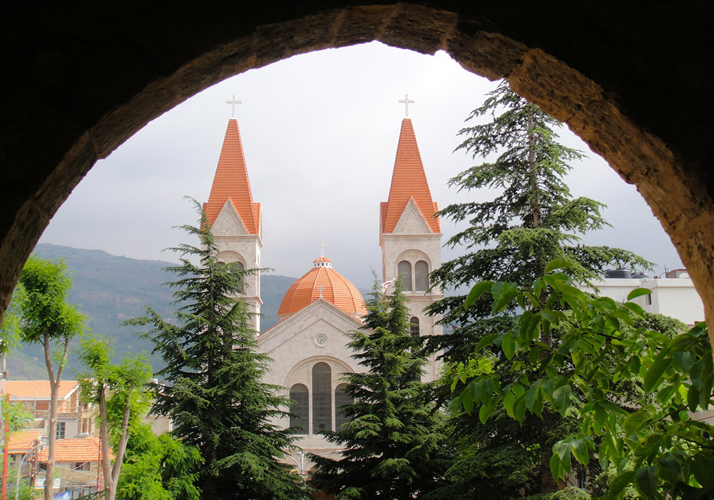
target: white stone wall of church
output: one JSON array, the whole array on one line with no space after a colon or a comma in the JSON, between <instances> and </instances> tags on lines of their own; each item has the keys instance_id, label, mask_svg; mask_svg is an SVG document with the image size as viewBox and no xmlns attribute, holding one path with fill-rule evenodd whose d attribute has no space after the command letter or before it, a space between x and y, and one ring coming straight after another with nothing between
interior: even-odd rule
<instances>
[{"instance_id":1,"label":"white stone wall of church","mask_svg":"<svg viewBox=\"0 0 714 500\"><path fill-rule=\"evenodd\" d=\"M216 244L220 250L218 257L219 261L227 263L238 261L242 263L245 269L260 269L260 264L261 248L262 244L258 236L254 235L247 235L245 236L215 236L215 240ZM245 294L242 299L248 304L256 315L253 320L253 327L258 333L260 330L260 317L258 316L262 303L260 296L260 272L246 276L245 285Z\"/></svg>"},{"instance_id":2,"label":"white stone wall of church","mask_svg":"<svg viewBox=\"0 0 714 500\"><path fill-rule=\"evenodd\" d=\"M417 261L424 260L429 264L429 272L440 267L441 263L441 234L383 234L382 238L383 280L388 281L396 278L398 274L397 266L400 261L407 260L411 262L413 271ZM434 291L440 294L440 289Z\"/></svg>"},{"instance_id":3,"label":"white stone wall of church","mask_svg":"<svg viewBox=\"0 0 714 500\"><path fill-rule=\"evenodd\" d=\"M352 358L353 351L346 346L350 339L343 332L358 329L362 323L340 311L333 305L323 300L318 300L258 337L259 350L272 358L271 370L264 378L264 382L284 387L284 395L289 395L289 389L295 384L303 384L308 388L309 394L313 395L312 384L312 370L316 363L324 362L330 366L332 382L331 389L334 427L334 411L335 407L334 394L335 388L342 382L342 373L363 372L363 368ZM324 453L328 453L336 447L309 429L307 435L300 435L297 445L309 451ZM289 427L289 418L274 419L273 423L284 428ZM312 422L312 404L308 422ZM320 335L325 339L324 344L319 341Z\"/></svg>"}]
</instances>

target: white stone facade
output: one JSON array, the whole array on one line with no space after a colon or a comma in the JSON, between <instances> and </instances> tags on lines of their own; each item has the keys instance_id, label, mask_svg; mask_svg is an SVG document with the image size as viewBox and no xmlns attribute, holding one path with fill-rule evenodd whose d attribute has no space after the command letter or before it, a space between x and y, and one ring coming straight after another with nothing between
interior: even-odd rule
<instances>
[{"instance_id":1,"label":"white stone facade","mask_svg":"<svg viewBox=\"0 0 714 500\"><path fill-rule=\"evenodd\" d=\"M441 317L429 316L424 311L426 307L443 298L443 294L440 288L429 289L428 281L424 283L425 275L417 270L419 263L427 263L426 276L441 266L441 233L433 233L413 199L407 205L392 233L382 233L380 240L382 251L383 281L390 282L400 276L400 263L408 263L409 272L402 275L402 283L410 312L410 317L419 319L419 335L439 335L443 333L443 327L437 323ZM424 381L434 381L439 375L440 364L433 355L425 369Z\"/></svg>"},{"instance_id":2,"label":"white stone facade","mask_svg":"<svg viewBox=\"0 0 714 500\"><path fill-rule=\"evenodd\" d=\"M212 227L215 242L220 251L218 257L218 262L229 263L238 262L245 269L260 269L262 239L260 235L249 234L229 197ZM256 272L246 276L244 294L240 299L248 304L251 312L255 313L252 319L252 327L256 332L260 332L260 313L262 302L260 295L260 273Z\"/></svg>"},{"instance_id":3,"label":"white stone facade","mask_svg":"<svg viewBox=\"0 0 714 500\"><path fill-rule=\"evenodd\" d=\"M688 325L705 320L703 303L695 288L691 279L687 277L680 277L676 278L646 278L642 279L626 278L605 278L593 283L598 289L601 296L605 296L621 302L626 301L629 293L636 288L646 288L651 290L651 294L638 297L632 301L638 304L647 312L660 314L677 319ZM582 287L587 291L594 291L590 287Z\"/></svg>"},{"instance_id":4,"label":"white stone facade","mask_svg":"<svg viewBox=\"0 0 714 500\"><path fill-rule=\"evenodd\" d=\"M262 334L258 338L259 350L273 359L270 372L264 377L264 382L284 387L286 396L297 383L307 388L309 407L307 430L298 434L299 438L296 444L305 450L316 453L328 453L336 447L319 435L314 425L313 398L315 391L313 376L315 364L324 363L330 367L330 379L329 388L331 412L331 419L328 430L336 429L337 412L336 389L343 381L343 375L347 373L365 372L363 368L351 357L354 353L345 345L350 341L345 332L356 330L364 326L363 322L351 315L344 312L333 304L323 299L319 299ZM274 422L284 428L291 426L288 417Z\"/></svg>"}]
</instances>

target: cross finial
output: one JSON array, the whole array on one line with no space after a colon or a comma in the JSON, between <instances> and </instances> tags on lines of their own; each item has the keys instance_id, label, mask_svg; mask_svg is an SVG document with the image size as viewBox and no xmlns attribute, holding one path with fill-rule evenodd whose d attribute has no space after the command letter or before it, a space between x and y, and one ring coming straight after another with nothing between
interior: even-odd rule
<instances>
[{"instance_id":1,"label":"cross finial","mask_svg":"<svg viewBox=\"0 0 714 500\"><path fill-rule=\"evenodd\" d=\"M319 286L318 289L320 293L320 297L322 300L323 296L323 292L324 288L323 286Z\"/></svg>"},{"instance_id":2,"label":"cross finial","mask_svg":"<svg viewBox=\"0 0 714 500\"><path fill-rule=\"evenodd\" d=\"M405 94L405 99L401 100L399 100L399 103L401 103L405 104L405 117L408 118L408 104L416 102L413 100L409 100L408 98L408 94Z\"/></svg>"},{"instance_id":3,"label":"cross finial","mask_svg":"<svg viewBox=\"0 0 714 500\"><path fill-rule=\"evenodd\" d=\"M323 243L322 242L319 246L318 244L318 248L321 248L321 257L324 257L324 249L328 246Z\"/></svg>"},{"instance_id":4,"label":"cross finial","mask_svg":"<svg viewBox=\"0 0 714 500\"><path fill-rule=\"evenodd\" d=\"M232 106L232 118L235 118L235 105L237 104L241 104L243 103L239 100L236 100L235 95L236 94L233 94L232 99L226 101L227 104L231 104Z\"/></svg>"}]
</instances>

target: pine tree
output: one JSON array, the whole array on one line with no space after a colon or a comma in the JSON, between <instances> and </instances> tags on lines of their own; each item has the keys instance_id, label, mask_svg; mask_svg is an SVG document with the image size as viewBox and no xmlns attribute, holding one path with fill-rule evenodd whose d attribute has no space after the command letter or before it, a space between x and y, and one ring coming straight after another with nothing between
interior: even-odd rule
<instances>
[{"instance_id":1,"label":"pine tree","mask_svg":"<svg viewBox=\"0 0 714 500\"><path fill-rule=\"evenodd\" d=\"M182 226L183 230L200 239L200 247L184 244L174 249L181 254L181 264L166 269L180 278L169 285L175 289L175 303L180 305L173 320L165 320L149 308L146 317L133 320L132 324L151 325L152 330L145 335L153 339L167 366L157 374L168 382L158 389L153 412L173 418L175 436L185 444L197 447L201 452L204 462L198 476L198 485L202 492L202 499L297 499L305 496L296 477L289 473L289 467L279 461L286 450L292 447L293 439L287 430L277 428L270 419L284 416L289 400L276 394L281 388L263 383L262 378L268 369L269 357L256 352L255 332L249 326L250 314L245 303L234 298L242 294L245 271L231 264L223 265L216 260L218 250L200 204L196 203L201 219L199 227ZM198 264L192 263L191 258L198 259Z\"/></svg>"},{"instance_id":2,"label":"pine tree","mask_svg":"<svg viewBox=\"0 0 714 500\"><path fill-rule=\"evenodd\" d=\"M587 282L601 276L606 268L630 265L645 268L652 265L630 252L615 248L579 245L581 235L608 225L601 215L602 204L589 198L573 198L563 178L571 168L569 162L583 158L581 152L561 145L554 130L560 123L512 91L504 80L488 97L482 106L472 112L467 120L491 120L462 129L459 134L466 138L458 148L487 161L461 173L449 182L460 190L493 189L498 194L490 201L451 204L439 213L457 222L467 221L469 226L448 240L450 246L463 245L469 252L446 263L432 275L433 280L446 289L456 289L487 280L527 285L544 274L546 263L558 259L574 264L566 270L576 281ZM555 416L545 426L531 415L515 435L513 423L504 415L495 415L484 425L471 416L463 417L454 424L460 444L472 450L454 465L450 475L463 471L467 460L489 460L511 463L511 474L501 474L502 485L520 485L525 491L546 492L556 487L549 470L550 447L571 424ZM434 347L446 348L445 359L454 365L461 363L467 365L478 342L488 334L502 331L511 321L508 315L493 316L491 299L485 295L468 309L463 308L466 297L459 295L446 298L430 308L430 313L443 315L443 321L453 327L453 334L430 340ZM466 490L484 487L489 478L459 477ZM507 375L518 359L497 358L493 369ZM495 498L499 498L497 478L491 478ZM549 345L554 339L545 334L540 340ZM483 462L480 470L490 470ZM476 442L480 447L473 452Z\"/></svg>"},{"instance_id":3,"label":"pine tree","mask_svg":"<svg viewBox=\"0 0 714 500\"><path fill-rule=\"evenodd\" d=\"M328 440L342 447L342 458L335 460L313 455L316 466L311 482L312 486L343 499L383 499L396 500L417 498L441 485L441 477L447 466L443 445L444 436L442 432L443 416L429 400L427 386L420 380L426 358L418 351L419 339L410 335L409 316L400 284L396 285L395 293L384 297L376 288L367 305L368 313L363 329L348 334L352 340L349 345L355 352L354 357L367 372L346 375L346 392L355 402L341 409L349 421L338 430L324 433Z\"/></svg>"}]
</instances>

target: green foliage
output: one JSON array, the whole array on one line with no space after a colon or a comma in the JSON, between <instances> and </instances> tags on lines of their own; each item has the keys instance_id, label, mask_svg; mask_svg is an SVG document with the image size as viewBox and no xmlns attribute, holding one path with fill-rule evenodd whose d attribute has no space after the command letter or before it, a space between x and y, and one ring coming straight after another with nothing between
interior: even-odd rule
<instances>
[{"instance_id":1,"label":"green foliage","mask_svg":"<svg viewBox=\"0 0 714 500\"><path fill-rule=\"evenodd\" d=\"M19 491L16 491L18 469L17 469L11 461L8 468L7 486L8 484L7 493L7 498L15 499L16 497L20 500L32 500L36 499L36 491L33 486L29 484L26 478L25 479L21 478L19 485ZM3 454L0 452L0 470L2 469L3 461Z\"/></svg>"},{"instance_id":2,"label":"green foliage","mask_svg":"<svg viewBox=\"0 0 714 500\"><path fill-rule=\"evenodd\" d=\"M185 231L199 239L200 246L182 245L175 249L181 256L181 264L166 269L180 278L169 284L174 290L175 303L180 306L171 321L166 320L149 307L145 317L132 320L131 324L152 327L146 335L153 340L167 367L159 373L168 383L157 390L153 412L173 418L174 435L187 445L197 447L201 452L204 462L198 474L197 484L206 498L296 499L305 497L299 481L279 459L292 445L293 438L287 430L279 429L269 420L287 415L280 407L288 407L289 399L275 395L279 388L263 383L262 378L268 369L269 357L256 352L255 332L249 327L250 314L245 303L232 298L241 295L245 271L231 264L221 265L216 258L218 251L200 205L195 203L201 219L198 227L182 226Z\"/></svg>"},{"instance_id":3,"label":"green foliage","mask_svg":"<svg viewBox=\"0 0 714 500\"><path fill-rule=\"evenodd\" d=\"M0 399L0 414L3 418L3 422L9 424L9 430L10 434L22 429L32 420L33 415L25 409L23 404L19 402L7 401L4 393ZM5 429L0 429L3 433Z\"/></svg>"},{"instance_id":4,"label":"green foliage","mask_svg":"<svg viewBox=\"0 0 714 500\"><path fill-rule=\"evenodd\" d=\"M150 425L144 423L135 426L128 444L125 462L118 482L117 497L126 500L199 500L200 492L194 484L197 478L196 472L203 462L199 450L194 447L184 445L180 441L168 434L154 435Z\"/></svg>"},{"instance_id":5,"label":"green foliage","mask_svg":"<svg viewBox=\"0 0 714 500\"><path fill-rule=\"evenodd\" d=\"M529 354L517 352L517 337L501 333L508 330L519 307L513 299L518 295L518 288L543 275L549 262L566 267L564 273L586 282L600 276L607 267L629 264L647 268L649 264L630 252L614 248L579 245L579 236L607 225L600 213L603 205L589 198L574 198L564 180L572 161L582 158L582 153L559 144L555 130L561 124L534 105L512 92L504 80L488 97L482 106L472 112L468 120L475 124L459 131L464 140L457 150L463 150L485 161L451 178L450 185L462 190L488 190L496 195L488 201L453 204L441 210L440 215L468 225L449 240L448 245L463 245L468 253L444 264L432 274L432 281L445 289L471 288L469 295L447 297L429 308L430 313L442 315L444 323L452 328L454 334L430 339L431 349L444 348L444 357L458 372L459 383L469 388L459 403L469 409L475 406L482 418L477 421L457 415L453 424L455 444L461 451L448 475L463 488L458 494L510 498L514 488L527 494L554 491L558 486L551 480L547 459L552 445L578 423L558 412L572 396L563 388L555 398L542 404L535 390L527 391L530 374L519 374L519 367L529 360ZM483 378L465 373L458 366L475 357L473 353L492 361L493 368L512 389L502 397L505 405L501 410L480 404L481 395L494 389ZM526 417L526 400L536 415L546 417L548 424L544 425L537 416ZM551 332L544 332L540 340L546 346L553 341ZM474 470L473 478L467 477L467 470ZM520 425L513 425L511 417L516 417ZM482 462L476 469L468 464ZM441 398L449 400L445 390ZM507 464L518 469L506 470ZM490 482L484 477L493 474Z\"/></svg>"},{"instance_id":6,"label":"green foliage","mask_svg":"<svg viewBox=\"0 0 714 500\"><path fill-rule=\"evenodd\" d=\"M20 323L20 313L19 308L24 292L23 286L18 286L14 291L10 303L5 311L4 311L0 325L0 356L6 355L13 349L20 347L21 332Z\"/></svg>"},{"instance_id":7,"label":"green foliage","mask_svg":"<svg viewBox=\"0 0 714 500\"><path fill-rule=\"evenodd\" d=\"M563 178L571 168L568 162L582 158L582 153L557 143L558 136L553 130L561 124L513 92L504 80L489 96L482 106L472 112L469 119L479 121L486 116L492 120L462 129L459 133L467 138L457 147L488 161L463 172L451 179L450 185L462 190L492 189L499 194L490 201L453 204L441 210L440 215L458 222L467 221L469 226L455 235L446 243L452 246L462 245L471 251L445 264L433 273L432 280L444 288L470 287L474 282L497 281L524 285L544 274L545 263L556 260L567 263L566 273L580 281L586 282L602 275L602 271L611 266L631 265L646 268L652 265L630 252L615 248L578 245L579 235L608 226L600 214L602 204L588 198L573 198ZM499 324L490 318L502 305L493 304L475 288L476 295L448 297L430 308L431 313L444 315L444 323L455 325L455 335L445 337L439 341L452 348L447 357L456 361L468 358L477 342Z\"/></svg>"},{"instance_id":8,"label":"green foliage","mask_svg":"<svg viewBox=\"0 0 714 500\"><path fill-rule=\"evenodd\" d=\"M589 500L593 497L585 491L579 488L571 486L553 493L538 494L525 497L521 500Z\"/></svg>"},{"instance_id":9,"label":"green foliage","mask_svg":"<svg viewBox=\"0 0 714 500\"><path fill-rule=\"evenodd\" d=\"M94 335L84 335L80 343L78 358L86 370L77 374L81 394L84 401L98 406L105 405L110 441L116 452L123 432L132 432L133 427L140 423L141 417L147 412L150 402L150 393L145 389L152 376L151 367L143 355L127 357L119 364L111 363L114 353L111 346L112 340ZM126 429L123 428L123 417L126 407L130 408Z\"/></svg>"},{"instance_id":10,"label":"green foliage","mask_svg":"<svg viewBox=\"0 0 714 500\"><path fill-rule=\"evenodd\" d=\"M64 260L75 281L68 297L68 303L81 305L81 312L86 315L88 328L100 335L116 339L112 361L118 362L128 354L145 351L150 352L155 345L149 340L136 335L138 329L121 325L126 319L144 315L144 306L149 306L164 318L171 316L173 312L171 289L162 285L166 281L165 266L174 265L168 262L141 260L111 255L103 251L79 249L42 243L36 247L35 252L45 258ZM261 327L263 332L278 322L277 313L282 299L296 278L261 273ZM15 379L46 379L46 370L35 358L42 359L43 355L41 345L21 345L22 351L14 349L8 359L8 370ZM79 369L79 362L72 353L77 344L73 339L70 343L71 351L67 361L67 368L70 372ZM163 361L158 354L147 358L156 372L163 367Z\"/></svg>"},{"instance_id":11,"label":"green foliage","mask_svg":"<svg viewBox=\"0 0 714 500\"><path fill-rule=\"evenodd\" d=\"M343 407L342 411L350 420L337 431L324 433L329 441L337 444L343 449L341 458L334 460L316 455L310 457L316 463L311 482L313 486L341 499L407 499L418 498L444 484L442 476L448 464L444 448L443 418L430 401L427 385L420 381L425 361L424 354L419 351L419 339L410 335L409 316L400 282L393 295L383 296L377 286L367 305L368 312L363 329L349 333L351 340L349 347L356 353L352 356L366 369L365 373L345 374L346 392L354 399L354 403Z\"/></svg>"},{"instance_id":12,"label":"green foliage","mask_svg":"<svg viewBox=\"0 0 714 500\"><path fill-rule=\"evenodd\" d=\"M704 323L674 337L646 327L677 324L658 318L647 318L642 309L634 302L618 303L608 298L590 296L575 288L567 275L555 272L537 279L511 299L511 306L519 306L522 312L514 317L511 326L492 339L488 348L503 351L503 339L508 335L514 340L516 354L527 354L523 362L512 365L509 374L497 371L477 376L472 382L485 388L474 397L469 395L483 422L492 417L497 408L504 408L512 418L523 423L526 414L539 414L539 408L548 402L562 415L573 415L580 424L577 429L553 445L550 465L553 476L562 478L573 470L573 461L587 466L594 451L603 470L613 470L607 498L622 498L628 486L633 486L641 497L655 499L673 497L699 498L714 495L714 450L711 446L712 427L694 417L693 412L707 410L712 402L714 375L709 338ZM641 387L650 396L637 405L631 403L622 389L628 385ZM454 407L463 407L466 393L473 392L458 381ZM543 332L561 332L552 345L541 342ZM494 302L498 302L505 288L494 285ZM582 406L573 404L575 393L585 402Z\"/></svg>"},{"instance_id":13,"label":"green foliage","mask_svg":"<svg viewBox=\"0 0 714 500\"><path fill-rule=\"evenodd\" d=\"M84 318L75 306L68 304L66 300L72 285L72 281L67 272L63 261L44 260L32 254L22 270L19 282L22 286L24 291L19 308L21 315L21 328L23 341L31 343L43 343L49 340L70 338L82 331Z\"/></svg>"},{"instance_id":14,"label":"green foliage","mask_svg":"<svg viewBox=\"0 0 714 500\"><path fill-rule=\"evenodd\" d=\"M66 300L72 284L62 261L44 260L32 254L21 272L19 280L22 289L18 310L21 316L20 323L21 338L25 342L42 345L50 387L50 408L48 449L47 476L52 478L54 463L57 416L57 390L66 365L70 340L84 329L84 318L79 311ZM47 481L45 485L45 499L52 498L52 483Z\"/></svg>"}]
</instances>

